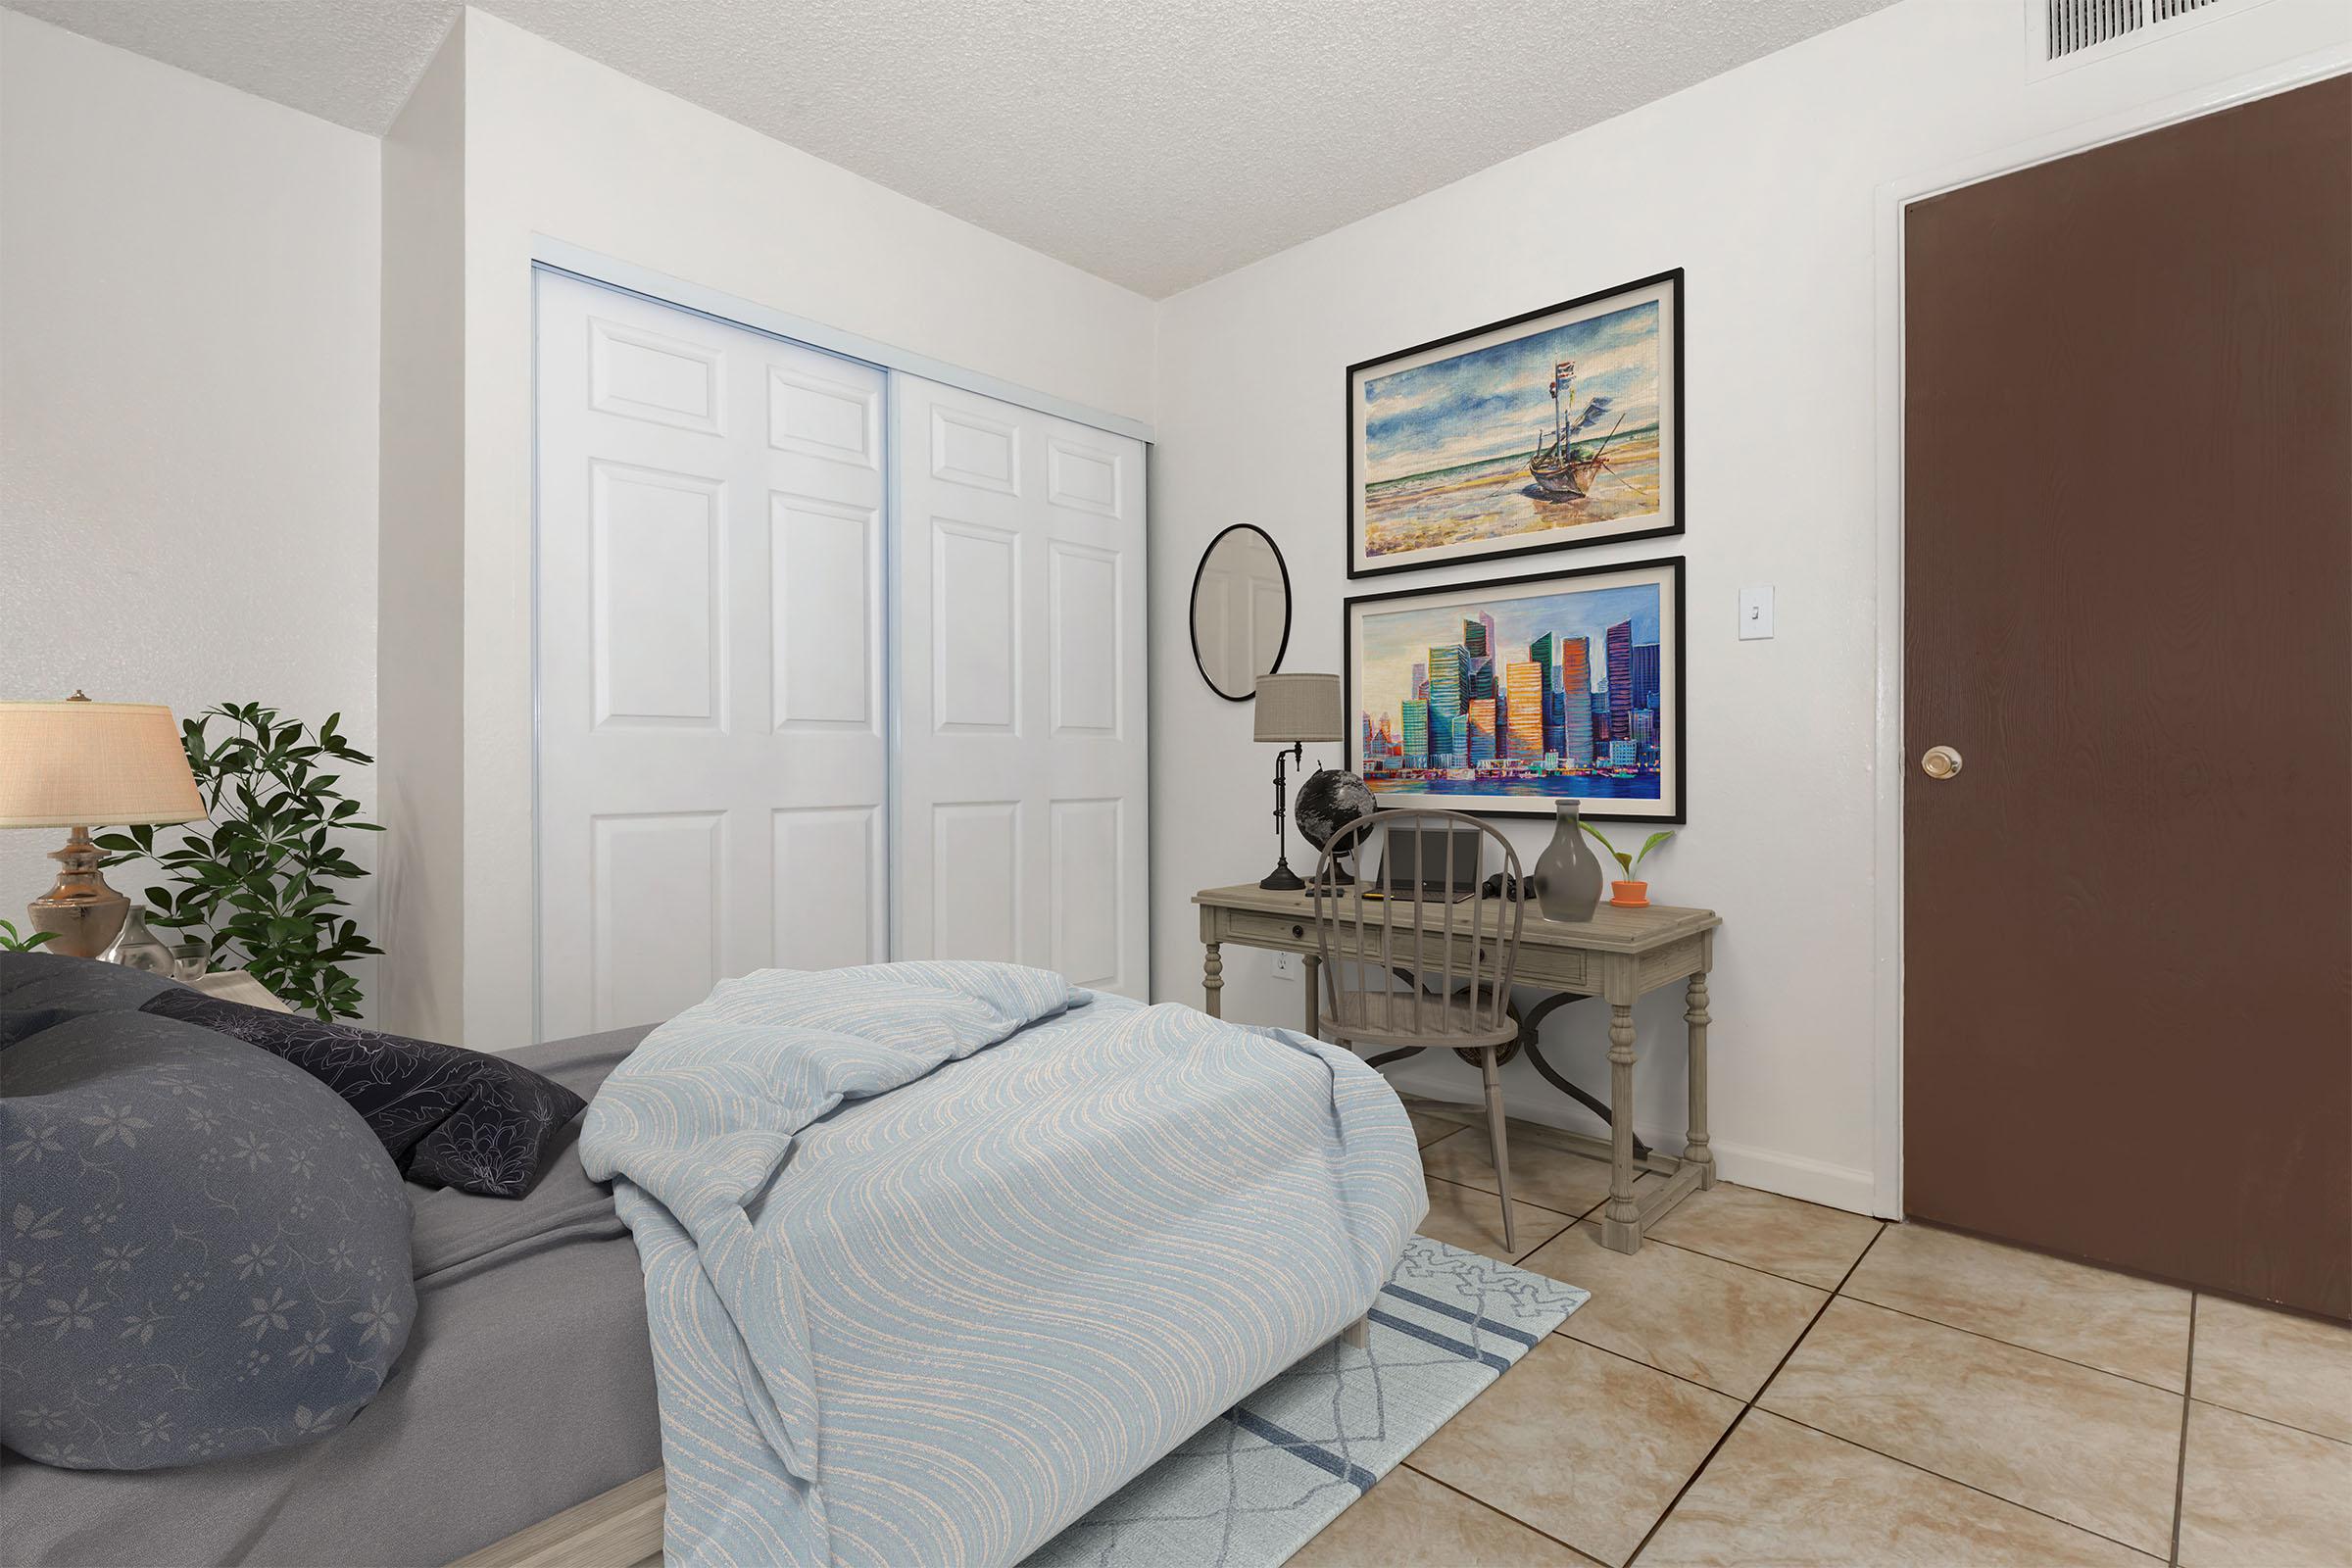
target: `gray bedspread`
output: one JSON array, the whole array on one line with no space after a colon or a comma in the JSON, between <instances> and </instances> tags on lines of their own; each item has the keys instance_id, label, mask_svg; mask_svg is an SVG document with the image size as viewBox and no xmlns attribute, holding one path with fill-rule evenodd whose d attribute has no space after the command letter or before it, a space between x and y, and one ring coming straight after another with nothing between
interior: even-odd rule
<instances>
[{"instance_id":1,"label":"gray bedspread","mask_svg":"<svg viewBox=\"0 0 2352 1568\"><path fill-rule=\"evenodd\" d=\"M587 1180L576 1152L576 1121L532 1193L517 1202L410 1185L418 1319L401 1362L377 1398L343 1431L324 1441L219 1463L142 1472L65 1471L0 1453L0 1532L9 1568L186 1564L442 1565L660 1465L660 1432L638 1252L606 1189ZM633 1029L528 1048L514 1056L588 1099L647 1030Z\"/></svg>"}]
</instances>

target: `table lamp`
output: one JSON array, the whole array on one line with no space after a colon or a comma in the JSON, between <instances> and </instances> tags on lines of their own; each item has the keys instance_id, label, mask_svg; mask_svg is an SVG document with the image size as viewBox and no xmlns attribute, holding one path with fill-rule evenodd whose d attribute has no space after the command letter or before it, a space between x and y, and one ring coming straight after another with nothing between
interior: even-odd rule
<instances>
[{"instance_id":1,"label":"table lamp","mask_svg":"<svg viewBox=\"0 0 2352 1568\"><path fill-rule=\"evenodd\" d=\"M1254 694L1255 713L1254 740L1286 744L1287 749L1278 753L1274 783L1276 800L1274 810L1278 836L1278 864L1259 884L1266 890L1302 890L1305 882L1287 864L1287 763L1303 760L1303 742L1337 742L1344 739L1343 695L1340 675L1313 673L1277 673L1258 676Z\"/></svg>"},{"instance_id":2,"label":"table lamp","mask_svg":"<svg viewBox=\"0 0 2352 1568\"><path fill-rule=\"evenodd\" d=\"M104 854L89 838L89 825L180 824L209 814L191 773L172 710L160 705L94 703L78 692L65 702L0 702L0 827L67 827L67 845L49 855L62 865L53 889L28 906L32 930L56 933L50 952L94 958L114 941L129 911L129 899L107 884L99 869Z\"/></svg>"}]
</instances>

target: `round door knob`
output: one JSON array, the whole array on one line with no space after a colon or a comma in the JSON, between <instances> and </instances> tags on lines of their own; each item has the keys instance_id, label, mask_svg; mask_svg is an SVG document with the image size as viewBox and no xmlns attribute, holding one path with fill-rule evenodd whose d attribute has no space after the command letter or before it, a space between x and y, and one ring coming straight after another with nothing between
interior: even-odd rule
<instances>
[{"instance_id":1,"label":"round door knob","mask_svg":"<svg viewBox=\"0 0 2352 1568\"><path fill-rule=\"evenodd\" d=\"M1924 772L1931 778L1940 781L1949 779L1961 772L1963 765L1961 754L1950 746L1936 745L1928 750L1922 757L1920 764Z\"/></svg>"}]
</instances>

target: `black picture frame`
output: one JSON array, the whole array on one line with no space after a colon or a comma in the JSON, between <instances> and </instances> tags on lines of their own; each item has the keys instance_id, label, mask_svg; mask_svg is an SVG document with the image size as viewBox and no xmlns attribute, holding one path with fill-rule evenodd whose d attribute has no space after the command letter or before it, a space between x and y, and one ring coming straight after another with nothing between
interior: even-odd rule
<instances>
[{"instance_id":1,"label":"black picture frame","mask_svg":"<svg viewBox=\"0 0 2352 1568\"><path fill-rule=\"evenodd\" d=\"M1283 632L1272 663L1264 673L1279 672L1297 617L1295 592L1285 557L1277 541L1264 529L1249 522L1238 522L1221 529L1201 552L1188 597L1188 630L1197 671L1213 695L1235 704L1254 701L1254 690L1235 696L1223 690L1206 671L1199 640L1198 604L1201 581L1206 566L1218 547L1230 534L1242 531L1255 532L1272 552L1282 582L1285 607Z\"/></svg>"},{"instance_id":2,"label":"black picture frame","mask_svg":"<svg viewBox=\"0 0 2352 1568\"><path fill-rule=\"evenodd\" d=\"M1349 580L1472 562L1489 563L1545 553L1679 535L1686 531L1687 517L1684 506L1684 351L1685 269L1675 268L1352 364L1344 372L1345 485L1343 501L1344 560ZM1607 302L1614 297L1661 289L1670 304L1669 342L1664 356L1669 381L1661 407L1660 472L1668 476L1672 505L1668 509L1662 495L1658 524L1595 533L1556 528L1529 543L1491 549L1461 550L1441 556L1430 550L1417 551L1392 563L1373 564L1360 560L1359 538L1362 528L1358 475L1359 377L1396 362Z\"/></svg>"},{"instance_id":3,"label":"black picture frame","mask_svg":"<svg viewBox=\"0 0 2352 1568\"><path fill-rule=\"evenodd\" d=\"M1585 819L1681 825L1688 821L1687 615L1685 610L1686 557L1680 555L1461 581L1447 581L1348 596L1344 600L1342 672L1347 733L1342 746L1348 769L1367 779L1382 805L1430 805L1482 817L1518 818L1550 814L1559 799L1575 799ZM1624 798L1552 795L1491 797L1469 794L1423 795L1407 790L1384 789L1364 767L1356 645L1358 608L1414 599L1435 601L1469 598L1492 591L1527 591L1591 577L1645 574L1660 578L1660 605L1671 608L1671 635L1661 626L1661 663L1671 648L1670 667L1661 667L1661 705L1671 692L1671 715L1661 715L1661 731L1672 735L1671 752L1661 748L1660 792L1656 809L1629 811L1617 804Z\"/></svg>"}]
</instances>

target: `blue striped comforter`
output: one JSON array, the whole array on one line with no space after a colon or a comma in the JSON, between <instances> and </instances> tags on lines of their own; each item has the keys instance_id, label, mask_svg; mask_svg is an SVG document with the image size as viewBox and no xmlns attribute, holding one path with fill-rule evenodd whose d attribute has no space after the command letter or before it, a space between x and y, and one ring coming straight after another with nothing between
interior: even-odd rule
<instances>
[{"instance_id":1,"label":"blue striped comforter","mask_svg":"<svg viewBox=\"0 0 2352 1568\"><path fill-rule=\"evenodd\" d=\"M580 1152L592 1178L609 1180L642 1255L662 1408L670 1561L694 1564L1003 1564L1017 1561L1179 1442L1366 1310L1426 1207L1414 1139L1394 1093L1349 1054L1289 1033L1219 1023L1190 1008L1097 998L1043 970L971 962L918 962L813 973L767 971L726 984L651 1035L606 1083L587 1112Z\"/></svg>"}]
</instances>

